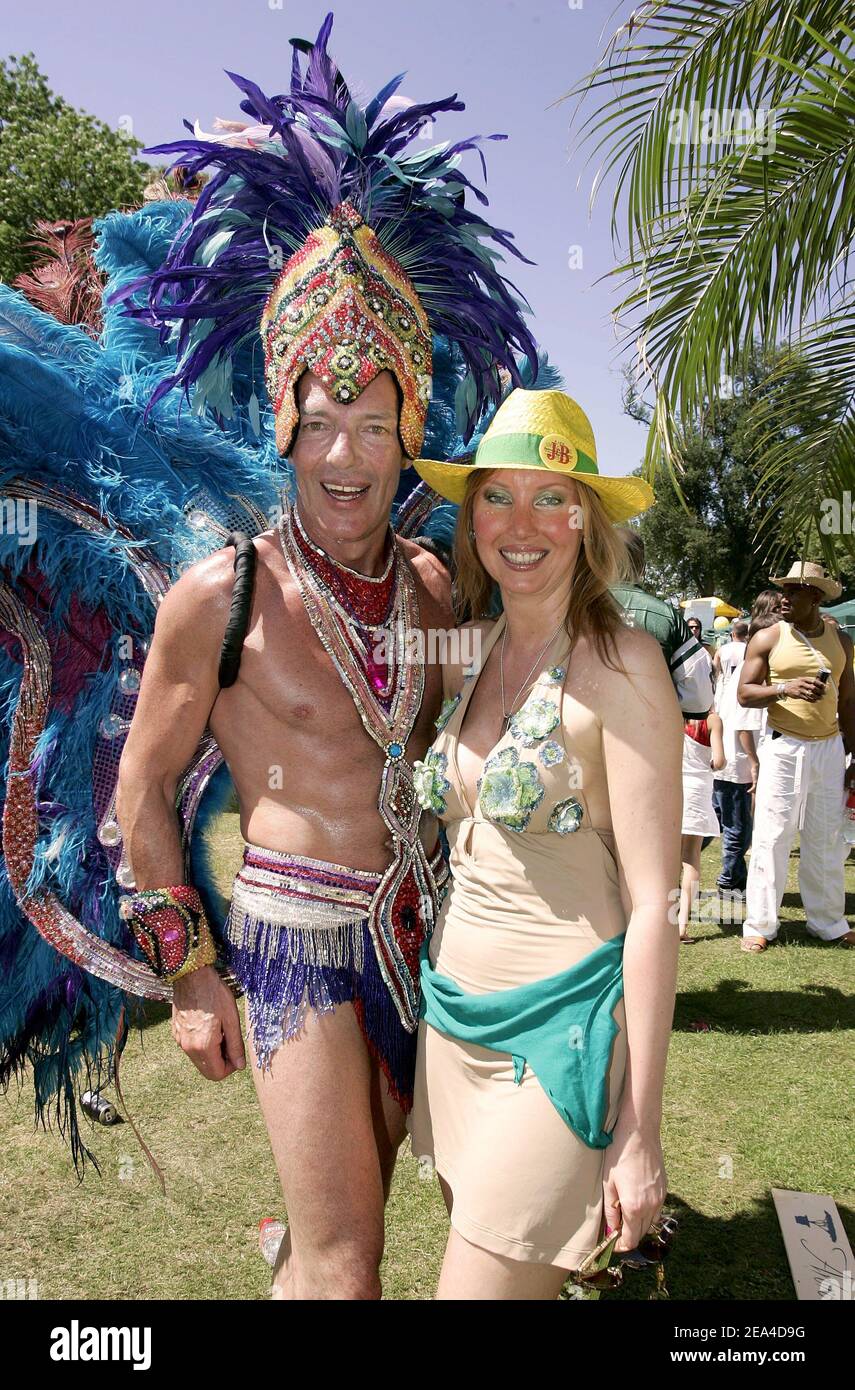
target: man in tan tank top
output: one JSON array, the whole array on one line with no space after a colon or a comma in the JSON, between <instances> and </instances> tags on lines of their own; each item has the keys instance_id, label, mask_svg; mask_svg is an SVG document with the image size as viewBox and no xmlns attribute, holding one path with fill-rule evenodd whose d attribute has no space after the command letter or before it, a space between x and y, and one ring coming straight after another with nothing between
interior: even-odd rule
<instances>
[{"instance_id":1,"label":"man in tan tank top","mask_svg":"<svg viewBox=\"0 0 855 1390\"><path fill-rule=\"evenodd\" d=\"M820 602L839 597L841 586L813 562L795 562L788 575L772 579L783 591L780 621L754 634L745 657L737 693L741 706L768 709L768 729L759 751L760 763L742 945L743 950L760 952L777 937L779 913L787 878L789 856L796 830L800 832L799 884L808 932L824 941L855 944L855 935L845 916L844 866L848 849L843 838L843 807L846 787L855 786L855 762L846 769L846 754L855 753L855 684L852 641L819 613Z\"/></svg>"}]
</instances>

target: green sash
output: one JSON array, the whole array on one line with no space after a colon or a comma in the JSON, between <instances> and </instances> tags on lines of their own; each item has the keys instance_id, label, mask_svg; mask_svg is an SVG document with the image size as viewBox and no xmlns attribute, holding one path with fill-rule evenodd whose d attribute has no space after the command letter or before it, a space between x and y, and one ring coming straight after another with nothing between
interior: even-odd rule
<instances>
[{"instance_id":1,"label":"green sash","mask_svg":"<svg viewBox=\"0 0 855 1390\"><path fill-rule=\"evenodd\" d=\"M515 1083L521 1082L526 1061L561 1117L588 1147L604 1148L612 1142L611 1133L602 1129L607 1107L606 1086L612 1046L619 1029L612 1012L623 993L622 959L626 932L601 945L570 969L527 985L478 995L468 994L430 965L427 941L421 951L422 1018L438 1031L457 1040L512 1055Z\"/></svg>"}]
</instances>

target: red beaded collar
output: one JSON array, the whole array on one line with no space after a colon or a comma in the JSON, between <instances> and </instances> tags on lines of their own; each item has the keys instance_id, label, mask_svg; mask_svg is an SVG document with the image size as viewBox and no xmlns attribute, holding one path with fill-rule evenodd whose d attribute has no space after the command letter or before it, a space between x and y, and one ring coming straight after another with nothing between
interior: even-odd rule
<instances>
[{"instance_id":1,"label":"red beaded collar","mask_svg":"<svg viewBox=\"0 0 855 1390\"><path fill-rule=\"evenodd\" d=\"M397 575L396 552L390 529L386 543L388 554L383 573L378 577L365 576L335 560L306 535L296 505L294 511L294 536L301 555L305 562L330 589L344 609L360 623L380 627L387 622L393 602Z\"/></svg>"}]
</instances>

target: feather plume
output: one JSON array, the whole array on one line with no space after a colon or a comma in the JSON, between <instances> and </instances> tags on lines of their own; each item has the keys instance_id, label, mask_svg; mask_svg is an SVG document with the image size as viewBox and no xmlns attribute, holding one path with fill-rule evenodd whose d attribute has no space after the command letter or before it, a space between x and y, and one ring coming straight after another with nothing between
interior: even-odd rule
<instances>
[{"instance_id":1,"label":"feather plume","mask_svg":"<svg viewBox=\"0 0 855 1390\"><path fill-rule=\"evenodd\" d=\"M500 368L520 384L517 353L536 369L536 346L523 318L521 297L499 269L504 251L525 261L509 232L493 227L465 204L468 191L483 205L487 198L459 170L464 153L477 151L485 171L481 141L506 138L496 135L410 149L426 121L465 108L455 95L383 114L401 78L395 77L364 108L355 103L327 48L333 15L328 15L313 45L295 42L290 91L270 97L243 75L228 74L242 94L241 109L269 138L243 143L189 137L148 150L180 162L189 172L214 171L190 214L187 227L159 270L117 292L132 317L155 327L176 356L176 368L153 392L152 407L176 388L193 397L195 409L210 407L228 418L228 378L221 369L230 357L255 341L264 304L278 272L274 251L288 258L340 200L350 201L413 281L435 333L456 345L473 385L462 429L468 437L488 402L501 400ZM257 395L264 392L262 364L258 358Z\"/></svg>"},{"instance_id":2,"label":"feather plume","mask_svg":"<svg viewBox=\"0 0 855 1390\"><path fill-rule=\"evenodd\" d=\"M100 328L103 281L96 268L93 259L92 218L86 218L71 222L37 221L34 235L28 244L36 251L36 262L31 272L18 275L13 283L34 305L50 314L60 323L80 325L90 337L96 338Z\"/></svg>"}]
</instances>

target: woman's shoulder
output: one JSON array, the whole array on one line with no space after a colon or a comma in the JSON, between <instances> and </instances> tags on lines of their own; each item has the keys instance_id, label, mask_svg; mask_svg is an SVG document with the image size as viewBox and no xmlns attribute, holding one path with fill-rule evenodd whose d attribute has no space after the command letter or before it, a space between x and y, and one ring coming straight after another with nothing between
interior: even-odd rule
<instances>
[{"instance_id":1,"label":"woman's shoulder","mask_svg":"<svg viewBox=\"0 0 855 1390\"><path fill-rule=\"evenodd\" d=\"M462 687L465 674L476 674L480 670L484 646L497 621L492 619L478 619L461 624L450 633L444 646L442 663L444 696L449 697L455 695Z\"/></svg>"},{"instance_id":2,"label":"woman's shoulder","mask_svg":"<svg viewBox=\"0 0 855 1390\"><path fill-rule=\"evenodd\" d=\"M591 659L597 670L597 700L600 722L623 722L639 708L639 702L661 709L663 719L679 719L679 705L662 648L656 638L642 629L620 626L614 633L610 659L606 662L591 640Z\"/></svg>"},{"instance_id":3,"label":"woman's shoulder","mask_svg":"<svg viewBox=\"0 0 855 1390\"><path fill-rule=\"evenodd\" d=\"M642 664L651 663L655 665L657 655L664 660L661 644L654 635L642 628L628 625L620 624L614 632L615 645L622 659L636 661Z\"/></svg>"},{"instance_id":4,"label":"woman's shoulder","mask_svg":"<svg viewBox=\"0 0 855 1390\"><path fill-rule=\"evenodd\" d=\"M584 639L591 661L605 677L612 677L606 683L615 690L635 675L652 676L664 674L670 684L666 661L661 644L653 635L641 628L621 624L613 631L608 647L610 660L605 660L602 649L590 634ZM624 672L614 667L624 666Z\"/></svg>"}]
</instances>

